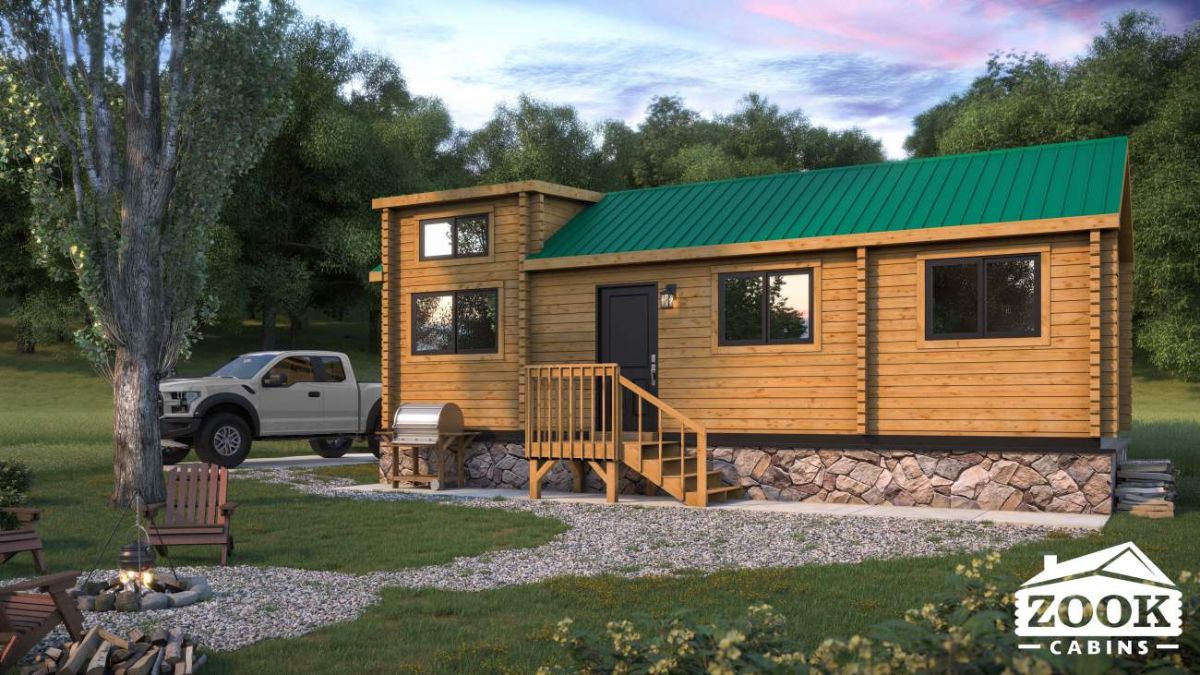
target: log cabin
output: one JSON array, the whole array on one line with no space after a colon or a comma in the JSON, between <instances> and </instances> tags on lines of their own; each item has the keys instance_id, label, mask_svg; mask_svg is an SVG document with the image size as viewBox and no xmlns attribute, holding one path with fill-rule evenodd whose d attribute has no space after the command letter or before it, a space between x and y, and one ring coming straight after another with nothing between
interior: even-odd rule
<instances>
[{"instance_id":1,"label":"log cabin","mask_svg":"<svg viewBox=\"0 0 1200 675\"><path fill-rule=\"evenodd\" d=\"M692 506L738 496L761 499L1087 513L1110 513L1114 472L1131 420L1132 239L1126 138L1104 139L605 193L533 180L375 199L381 218L382 345L383 421L404 401L453 401L480 435L466 462L468 485L525 488L537 499L543 487L604 490L611 501L623 492L661 490Z\"/></svg>"}]
</instances>

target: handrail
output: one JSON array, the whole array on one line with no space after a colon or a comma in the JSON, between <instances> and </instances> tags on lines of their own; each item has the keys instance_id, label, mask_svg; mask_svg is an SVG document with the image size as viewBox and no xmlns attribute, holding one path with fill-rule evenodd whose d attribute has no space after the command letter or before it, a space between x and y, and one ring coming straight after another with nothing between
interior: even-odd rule
<instances>
[{"instance_id":1,"label":"handrail","mask_svg":"<svg viewBox=\"0 0 1200 675\"><path fill-rule=\"evenodd\" d=\"M653 480L673 489L666 479L677 479L679 494L688 505L705 506L708 498L708 453L706 428L623 375L618 364L611 363L528 364L524 372L526 454L530 459L587 460L623 461ZM646 472L644 451L657 446L658 476ZM694 435L696 442L694 454L689 454L688 434ZM636 452L626 452L626 442L636 442ZM695 474L689 474L688 465L694 459ZM674 451L669 447L677 443L678 448Z\"/></svg>"},{"instance_id":2,"label":"handrail","mask_svg":"<svg viewBox=\"0 0 1200 675\"><path fill-rule=\"evenodd\" d=\"M616 364L532 364L525 368L525 422L526 453L529 458L620 460L620 439L621 417L618 381L620 367Z\"/></svg>"},{"instance_id":3,"label":"handrail","mask_svg":"<svg viewBox=\"0 0 1200 675\"><path fill-rule=\"evenodd\" d=\"M644 447L643 435L645 431L643 402L652 405L659 413L655 415L657 430L654 439L657 443L659 465L662 469L662 479L669 477L666 471L667 459L664 454L665 436L663 428L663 414L673 418L679 427L678 453L674 459L677 460L677 472L672 476L679 480L679 488L687 504L697 506L706 506L708 497L708 459L707 432L704 426L681 413L671 406L624 376L618 376L621 387L636 397L637 442L640 446L639 453ZM696 462L695 490L687 490L688 470L688 457L686 437L689 430L696 436L695 458Z\"/></svg>"}]
</instances>

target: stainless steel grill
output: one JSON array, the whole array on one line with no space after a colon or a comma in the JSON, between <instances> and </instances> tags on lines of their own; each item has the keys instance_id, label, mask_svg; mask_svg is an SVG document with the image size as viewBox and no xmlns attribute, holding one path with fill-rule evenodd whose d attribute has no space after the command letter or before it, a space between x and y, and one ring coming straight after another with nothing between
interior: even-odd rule
<instances>
[{"instance_id":1,"label":"stainless steel grill","mask_svg":"<svg viewBox=\"0 0 1200 675\"><path fill-rule=\"evenodd\" d=\"M412 446L427 446L434 447L438 445L440 437L463 434L464 426L463 415L460 408L454 403L403 403L397 409L394 415L392 427L394 435L392 441L395 445Z\"/></svg>"}]
</instances>

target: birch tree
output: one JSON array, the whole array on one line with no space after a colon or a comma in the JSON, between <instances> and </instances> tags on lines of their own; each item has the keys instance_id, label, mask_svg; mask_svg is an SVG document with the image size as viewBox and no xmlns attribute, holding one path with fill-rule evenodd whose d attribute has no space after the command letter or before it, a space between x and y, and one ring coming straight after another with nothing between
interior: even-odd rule
<instances>
[{"instance_id":1,"label":"birch tree","mask_svg":"<svg viewBox=\"0 0 1200 675\"><path fill-rule=\"evenodd\" d=\"M186 347L204 297L208 227L216 220L234 177L252 163L275 132L285 112L279 97L289 72L284 42L295 12L281 1L161 0L0 0L0 50L22 69L12 84L37 104L27 106L30 133L25 150L42 142L62 148L70 176L35 170L25 180L39 214L33 219L36 239L70 258L94 323L82 337L92 339L97 364L112 379L113 410L114 505L131 505L137 495L149 503L164 498L158 414L158 382L171 370Z\"/></svg>"}]
</instances>

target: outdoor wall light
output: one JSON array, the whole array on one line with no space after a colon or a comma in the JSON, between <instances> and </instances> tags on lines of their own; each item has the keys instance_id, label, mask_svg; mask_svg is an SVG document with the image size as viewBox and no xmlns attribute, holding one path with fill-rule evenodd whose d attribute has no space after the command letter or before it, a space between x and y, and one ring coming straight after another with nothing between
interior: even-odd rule
<instances>
[{"instance_id":1,"label":"outdoor wall light","mask_svg":"<svg viewBox=\"0 0 1200 675\"><path fill-rule=\"evenodd\" d=\"M663 309L670 309L674 307L676 298L676 285L672 284L668 284L659 291L660 301L660 307Z\"/></svg>"}]
</instances>

